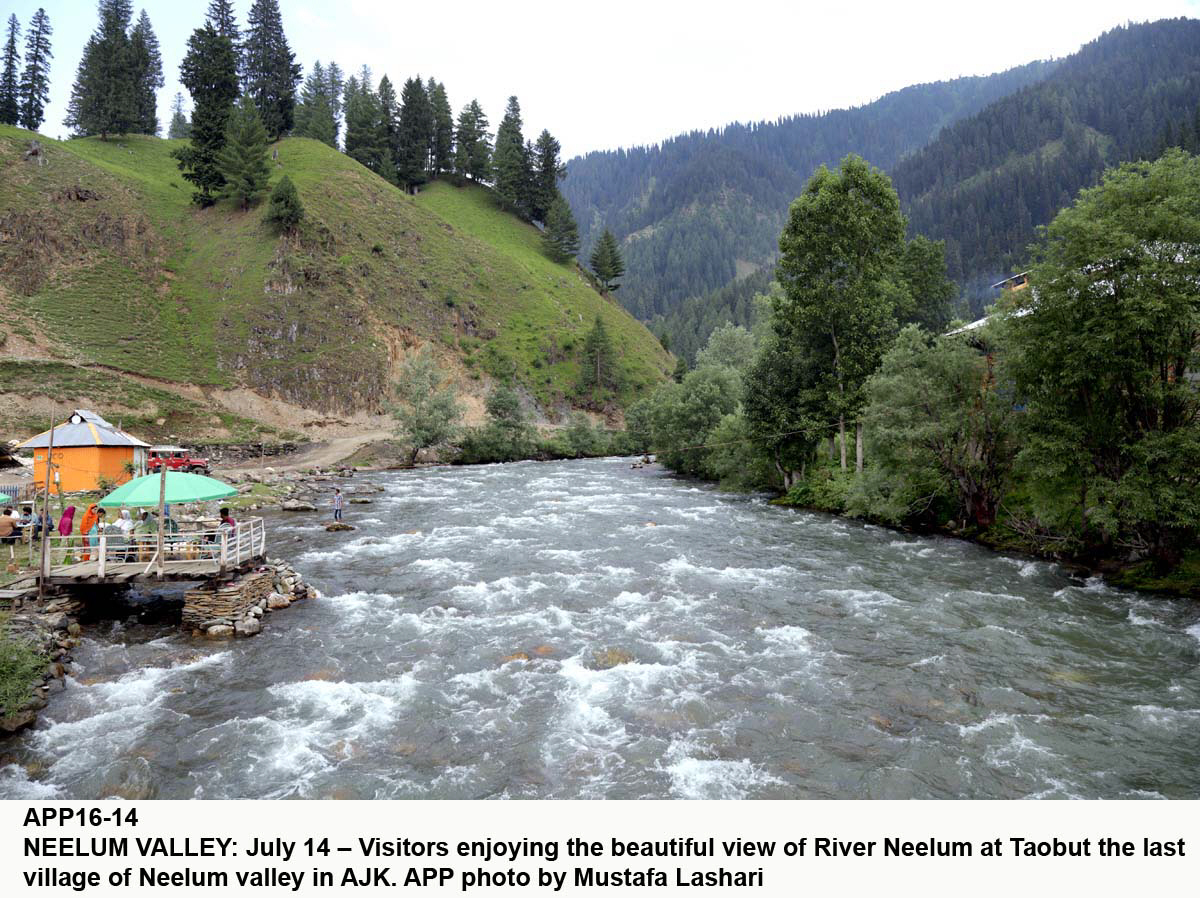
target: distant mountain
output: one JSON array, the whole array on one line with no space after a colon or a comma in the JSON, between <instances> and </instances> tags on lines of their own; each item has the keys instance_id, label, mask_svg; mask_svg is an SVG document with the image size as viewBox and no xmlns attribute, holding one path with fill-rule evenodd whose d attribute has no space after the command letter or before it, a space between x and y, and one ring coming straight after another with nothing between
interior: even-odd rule
<instances>
[{"instance_id":1,"label":"distant mountain","mask_svg":"<svg viewBox=\"0 0 1200 898\"><path fill-rule=\"evenodd\" d=\"M886 169L934 138L943 128L973 114L999 98L1036 83L1055 70L1055 62L1035 62L998 74L908 87L861 107L689 133L650 147L592 153L570 161L563 190L580 223L584 259L605 226L621 239L628 271L618 295L625 307L644 320L673 311L683 299L704 295L773 262L786 210L818 164L834 164L851 151Z\"/></svg>"},{"instance_id":2,"label":"distant mountain","mask_svg":"<svg viewBox=\"0 0 1200 898\"><path fill-rule=\"evenodd\" d=\"M910 220L910 231L946 240L951 277L968 286L974 312L990 298L980 284L1025 263L1036 226L1046 223L1084 187L1097 183L1103 170L1116 163L1155 154L1168 124L1191 121L1200 102L1200 20L1176 19L1116 28L1086 45L1038 82L999 100L942 131L929 145L896 164L891 173Z\"/></svg>"}]
</instances>

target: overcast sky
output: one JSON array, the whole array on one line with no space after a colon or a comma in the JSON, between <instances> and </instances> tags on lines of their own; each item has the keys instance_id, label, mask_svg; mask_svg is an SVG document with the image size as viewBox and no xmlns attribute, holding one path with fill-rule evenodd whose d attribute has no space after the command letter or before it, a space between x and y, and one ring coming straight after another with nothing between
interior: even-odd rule
<instances>
[{"instance_id":1,"label":"overcast sky","mask_svg":"<svg viewBox=\"0 0 1200 898\"><path fill-rule=\"evenodd\" d=\"M1200 14L1200 0L1090 0L1086 2L878 2L708 2L491 0L444 3L403 0L280 0L287 36L299 62L336 60L348 73L364 64L399 83L415 74L445 82L455 112L474 96L481 101L495 129L509 94L520 97L527 137L547 127L560 139L566 158L592 150L651 143L686 130L861 104L910 84L1002 70L1032 60L1067 55L1115 24ZM45 6L54 29L51 99L43 132L66 137L62 121L82 46L97 23L93 0L3 0L3 19L15 11L24 29L37 6ZM159 93L160 121L166 124L188 35L202 22L209 0L135 0L135 11L145 6L161 42L167 86ZM252 0L236 0L241 24Z\"/></svg>"}]
</instances>

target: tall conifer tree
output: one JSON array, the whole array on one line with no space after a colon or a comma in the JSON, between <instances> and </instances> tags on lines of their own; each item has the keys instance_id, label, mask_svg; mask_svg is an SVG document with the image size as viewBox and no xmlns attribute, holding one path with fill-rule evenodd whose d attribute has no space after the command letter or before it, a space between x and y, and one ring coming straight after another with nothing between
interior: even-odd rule
<instances>
[{"instance_id":1,"label":"tall conifer tree","mask_svg":"<svg viewBox=\"0 0 1200 898\"><path fill-rule=\"evenodd\" d=\"M531 213L534 220L545 222L547 213L559 195L558 182L565 177L566 169L559 159L561 144L546 130L542 130L534 149L534 165Z\"/></svg>"},{"instance_id":2,"label":"tall conifer tree","mask_svg":"<svg viewBox=\"0 0 1200 898\"><path fill-rule=\"evenodd\" d=\"M44 118L44 111L49 95L49 74L52 55L50 40L52 30L48 16L43 8L39 8L32 17L26 37L25 66L19 85L20 113L21 125L30 130L37 130Z\"/></svg>"},{"instance_id":3,"label":"tall conifer tree","mask_svg":"<svg viewBox=\"0 0 1200 898\"><path fill-rule=\"evenodd\" d=\"M459 112L455 138L455 169L459 177L467 177L478 183L488 182L491 178L491 155L492 151L487 118L477 100L473 100Z\"/></svg>"},{"instance_id":4,"label":"tall conifer tree","mask_svg":"<svg viewBox=\"0 0 1200 898\"><path fill-rule=\"evenodd\" d=\"M400 150L399 143L399 102L393 84L385 73L380 80L378 92L380 117L391 163L390 172L396 175Z\"/></svg>"},{"instance_id":5,"label":"tall conifer tree","mask_svg":"<svg viewBox=\"0 0 1200 898\"><path fill-rule=\"evenodd\" d=\"M567 263L577 254L580 244L577 224L567 202L560 194L557 193L546 214L545 225L542 235L543 247L550 257L560 263Z\"/></svg>"},{"instance_id":6,"label":"tall conifer tree","mask_svg":"<svg viewBox=\"0 0 1200 898\"><path fill-rule=\"evenodd\" d=\"M175 151L184 178L197 186L192 200L203 206L211 205L225 183L218 164L218 156L224 146L226 129L234 100L238 96L237 61L231 40L219 34L210 22L195 31L189 39L187 53L181 66L180 80L189 91L193 100L191 144Z\"/></svg>"},{"instance_id":7,"label":"tall conifer tree","mask_svg":"<svg viewBox=\"0 0 1200 898\"><path fill-rule=\"evenodd\" d=\"M514 95L508 99L505 114L497 130L495 148L492 157L492 165L494 173L494 189L501 202L522 215L529 215L530 162L522 132L521 112L518 100Z\"/></svg>"},{"instance_id":8,"label":"tall conifer tree","mask_svg":"<svg viewBox=\"0 0 1200 898\"><path fill-rule=\"evenodd\" d=\"M301 67L296 63L285 36L278 0L255 0L248 15L246 32L242 44L242 73L245 91L250 94L261 117L269 138L275 140L291 131L293 126L296 88L301 79Z\"/></svg>"},{"instance_id":9,"label":"tall conifer tree","mask_svg":"<svg viewBox=\"0 0 1200 898\"><path fill-rule=\"evenodd\" d=\"M301 89L299 102L296 108L295 121L293 134L318 140L336 148L336 123L329 93L329 75L319 59L313 65Z\"/></svg>"},{"instance_id":10,"label":"tall conifer tree","mask_svg":"<svg viewBox=\"0 0 1200 898\"><path fill-rule=\"evenodd\" d=\"M344 103L343 96L345 80L342 71L337 63L331 61L326 70L329 101L334 123L334 146L337 146L342 127L344 111Z\"/></svg>"},{"instance_id":11,"label":"tall conifer tree","mask_svg":"<svg viewBox=\"0 0 1200 898\"><path fill-rule=\"evenodd\" d=\"M430 172L434 178L451 171L454 165L454 118L444 85L430 78L428 91L433 121Z\"/></svg>"},{"instance_id":12,"label":"tall conifer tree","mask_svg":"<svg viewBox=\"0 0 1200 898\"><path fill-rule=\"evenodd\" d=\"M6 28L6 35L2 61L0 61L0 124L18 125L20 120L19 83L19 68L20 58L18 44L20 32L20 24L15 14L10 14Z\"/></svg>"},{"instance_id":13,"label":"tall conifer tree","mask_svg":"<svg viewBox=\"0 0 1200 898\"><path fill-rule=\"evenodd\" d=\"M593 272L601 283L604 292L611 292L619 286L616 282L624 273L625 269L624 264L616 238L609 229L605 229L590 258L590 264Z\"/></svg>"},{"instance_id":14,"label":"tall conifer tree","mask_svg":"<svg viewBox=\"0 0 1200 898\"><path fill-rule=\"evenodd\" d=\"M344 93L346 133L345 152L361 164L392 182L396 177L382 117L382 112L378 96L371 84L372 78L369 68L364 65L359 75L347 80Z\"/></svg>"},{"instance_id":15,"label":"tall conifer tree","mask_svg":"<svg viewBox=\"0 0 1200 898\"><path fill-rule=\"evenodd\" d=\"M99 0L99 25L84 47L65 122L78 135L99 135L105 140L109 134L123 134L138 131L137 88L131 39L129 35L133 8L128 0Z\"/></svg>"},{"instance_id":16,"label":"tall conifer tree","mask_svg":"<svg viewBox=\"0 0 1200 898\"><path fill-rule=\"evenodd\" d=\"M426 173L429 158L433 125L432 110L423 82L418 77L407 79L402 90L399 126L397 162L397 176L405 188L411 191L427 180Z\"/></svg>"},{"instance_id":17,"label":"tall conifer tree","mask_svg":"<svg viewBox=\"0 0 1200 898\"><path fill-rule=\"evenodd\" d=\"M134 83L135 132L151 135L157 135L159 128L157 116L157 90L164 86L164 81L159 43L147 13L143 8L137 23L130 34L131 76Z\"/></svg>"},{"instance_id":18,"label":"tall conifer tree","mask_svg":"<svg viewBox=\"0 0 1200 898\"><path fill-rule=\"evenodd\" d=\"M228 38L236 50L239 46L241 37L235 14L231 0L211 0L206 15L206 20L220 36Z\"/></svg>"}]
</instances>

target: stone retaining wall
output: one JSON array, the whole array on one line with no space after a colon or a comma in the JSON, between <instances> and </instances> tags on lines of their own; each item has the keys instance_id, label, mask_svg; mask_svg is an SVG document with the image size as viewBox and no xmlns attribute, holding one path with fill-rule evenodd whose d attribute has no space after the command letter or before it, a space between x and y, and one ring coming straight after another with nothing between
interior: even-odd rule
<instances>
[{"instance_id":1,"label":"stone retaining wall","mask_svg":"<svg viewBox=\"0 0 1200 898\"><path fill-rule=\"evenodd\" d=\"M185 593L185 603L182 615L182 623L187 627L202 628L214 621L228 621L230 625L246 616L250 608L265 600L272 591L274 572L265 571L248 574L234 581L220 585L215 588L205 588L190 590Z\"/></svg>"}]
</instances>

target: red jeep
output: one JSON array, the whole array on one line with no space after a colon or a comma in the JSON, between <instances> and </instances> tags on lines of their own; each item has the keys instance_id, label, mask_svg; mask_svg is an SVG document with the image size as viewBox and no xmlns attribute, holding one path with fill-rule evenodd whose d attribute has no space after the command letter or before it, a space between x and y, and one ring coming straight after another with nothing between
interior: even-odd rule
<instances>
[{"instance_id":1,"label":"red jeep","mask_svg":"<svg viewBox=\"0 0 1200 898\"><path fill-rule=\"evenodd\" d=\"M157 473L162 465L166 465L168 471L184 471L208 475L209 471L209 459L191 456L186 449L176 446L153 446L148 453L147 470L152 473Z\"/></svg>"}]
</instances>

